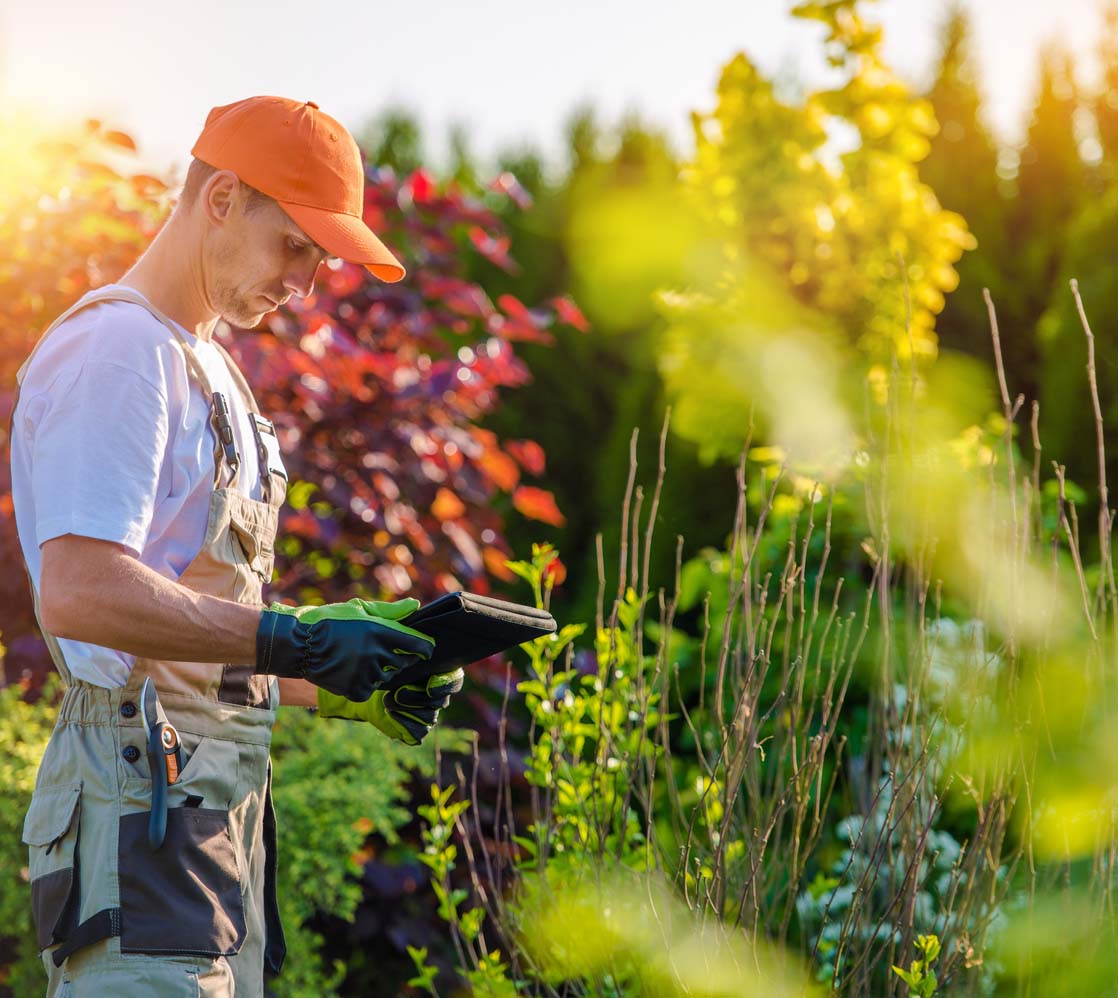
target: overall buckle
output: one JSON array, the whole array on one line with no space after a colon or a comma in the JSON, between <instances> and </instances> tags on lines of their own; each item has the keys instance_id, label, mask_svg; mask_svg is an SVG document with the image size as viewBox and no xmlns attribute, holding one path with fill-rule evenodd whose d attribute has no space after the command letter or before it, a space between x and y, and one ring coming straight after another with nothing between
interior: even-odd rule
<instances>
[{"instance_id":1,"label":"overall buckle","mask_svg":"<svg viewBox=\"0 0 1118 998\"><path fill-rule=\"evenodd\" d=\"M219 392L214 392L212 397L213 403L213 414L212 419L224 452L225 459L231 470L236 470L240 462L240 457L236 447L234 432L228 404L223 394Z\"/></svg>"}]
</instances>

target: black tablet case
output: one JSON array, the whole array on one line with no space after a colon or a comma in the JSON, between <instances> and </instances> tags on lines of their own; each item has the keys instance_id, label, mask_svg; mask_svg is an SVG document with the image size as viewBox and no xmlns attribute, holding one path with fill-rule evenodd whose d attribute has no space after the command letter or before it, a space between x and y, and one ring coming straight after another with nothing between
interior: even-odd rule
<instances>
[{"instance_id":1,"label":"black tablet case","mask_svg":"<svg viewBox=\"0 0 1118 998\"><path fill-rule=\"evenodd\" d=\"M433 675L453 667L477 661L543 635L554 633L557 629L556 621L547 611L490 597L462 592L454 592L437 598L401 620L402 623L435 639L436 645L431 659L418 667L423 675ZM417 678L416 669L408 669L409 680Z\"/></svg>"}]
</instances>

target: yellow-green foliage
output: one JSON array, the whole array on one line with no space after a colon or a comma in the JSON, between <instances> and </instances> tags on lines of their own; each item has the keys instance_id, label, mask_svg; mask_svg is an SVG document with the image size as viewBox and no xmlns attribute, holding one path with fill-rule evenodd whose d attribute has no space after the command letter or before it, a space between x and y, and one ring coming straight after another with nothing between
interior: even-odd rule
<instances>
[{"instance_id":1,"label":"yellow-green foliage","mask_svg":"<svg viewBox=\"0 0 1118 998\"><path fill-rule=\"evenodd\" d=\"M911 962L907 971L895 966L891 969L908 985L910 998L934 998L937 986L937 977L932 968L942 949L938 937L934 935L918 935L914 943L921 956Z\"/></svg>"},{"instance_id":2,"label":"yellow-green foliage","mask_svg":"<svg viewBox=\"0 0 1118 998\"><path fill-rule=\"evenodd\" d=\"M918 353L934 353L933 318L958 280L952 265L974 243L961 216L942 210L932 190L920 181L917 168L938 128L929 103L915 97L882 60L880 29L866 24L855 0L800 4L795 15L824 23L832 62L846 71L846 82L836 89L808 92L801 105L785 105L775 97L773 85L741 54L724 67L714 113L696 116L697 155L690 174L691 183L712 194L711 207L743 235L750 250L779 271L800 299L838 318L874 350L894 342L903 358L907 349L905 303L898 291L898 255L906 264L912 307L912 333Z\"/></svg>"},{"instance_id":3,"label":"yellow-green foliage","mask_svg":"<svg viewBox=\"0 0 1118 998\"><path fill-rule=\"evenodd\" d=\"M587 868L582 879L556 875L553 871L525 876L520 884L517 905L522 927L520 944L542 977L555 986L573 980L609 982L602 994L663 996L667 998L779 998L823 993L812 989L795 963L743 933L730 933L715 922L706 922L686 908L657 875L631 877Z\"/></svg>"},{"instance_id":4,"label":"yellow-green foliage","mask_svg":"<svg viewBox=\"0 0 1118 998\"><path fill-rule=\"evenodd\" d=\"M722 250L718 278L686 287L687 295L664 297L674 326L667 339L663 367L670 393L677 401L674 430L704 444L710 453L737 454L746 434L751 401L765 414L780 409L755 396L758 379L784 398L802 368L810 384L800 394L835 396L833 344L820 334L841 330L844 340L876 358L935 356L934 319L958 279L953 265L974 242L961 216L944 210L917 172L937 126L929 103L914 97L882 60L880 31L863 20L857 0L800 4L795 15L825 24L831 62L843 71L845 82L835 89L808 92L798 103L782 102L773 83L742 53L724 66L713 111L693 116L697 151L685 174L688 195L711 221ZM710 434L714 424L732 428L712 444ZM821 411L811 423L827 427ZM781 349L765 350L765 337ZM842 433L829 443L842 447ZM841 415L837 402L828 411Z\"/></svg>"}]
</instances>

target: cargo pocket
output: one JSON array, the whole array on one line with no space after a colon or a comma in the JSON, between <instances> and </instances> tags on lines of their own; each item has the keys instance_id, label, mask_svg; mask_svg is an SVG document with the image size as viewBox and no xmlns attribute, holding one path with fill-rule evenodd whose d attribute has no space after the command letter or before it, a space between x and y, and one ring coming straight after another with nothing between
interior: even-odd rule
<instances>
[{"instance_id":1,"label":"cargo pocket","mask_svg":"<svg viewBox=\"0 0 1118 998\"><path fill-rule=\"evenodd\" d=\"M213 957L233 955L240 950L246 931L238 857L229 826L229 806L239 783L239 745L224 739L198 736L185 730L179 732L188 755L177 782L169 787L166 832L162 846L153 852L148 841L149 811L132 808L150 808L150 782L130 781L127 810L120 818L118 863L120 907L119 931L122 952L157 954L188 954Z\"/></svg>"},{"instance_id":2,"label":"cargo pocket","mask_svg":"<svg viewBox=\"0 0 1118 998\"><path fill-rule=\"evenodd\" d=\"M148 812L125 814L120 819L119 851L120 937L122 952L157 954L193 954L207 956L231 956L239 951L245 939L246 927L237 857L229 829L228 810L197 807L177 807L168 809L166 835L161 848L153 852L148 843Z\"/></svg>"},{"instance_id":3,"label":"cargo pocket","mask_svg":"<svg viewBox=\"0 0 1118 998\"><path fill-rule=\"evenodd\" d=\"M43 950L65 940L75 927L78 915L78 884L77 843L80 820L81 783L36 789L24 822L22 840L29 848L29 871L32 900L32 910L38 948Z\"/></svg>"}]
</instances>

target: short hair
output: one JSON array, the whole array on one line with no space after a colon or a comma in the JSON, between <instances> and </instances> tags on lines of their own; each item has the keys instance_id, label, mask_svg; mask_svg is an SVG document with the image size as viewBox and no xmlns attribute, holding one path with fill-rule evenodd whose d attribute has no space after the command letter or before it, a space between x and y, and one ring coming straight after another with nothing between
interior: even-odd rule
<instances>
[{"instance_id":1,"label":"short hair","mask_svg":"<svg viewBox=\"0 0 1118 998\"><path fill-rule=\"evenodd\" d=\"M196 201L204 184L219 170L211 165L197 158L193 158L188 168L179 200L179 206L184 210L190 209ZM274 203L274 199L240 180L241 191L246 191L245 212L250 213L256 211L270 203Z\"/></svg>"}]
</instances>

